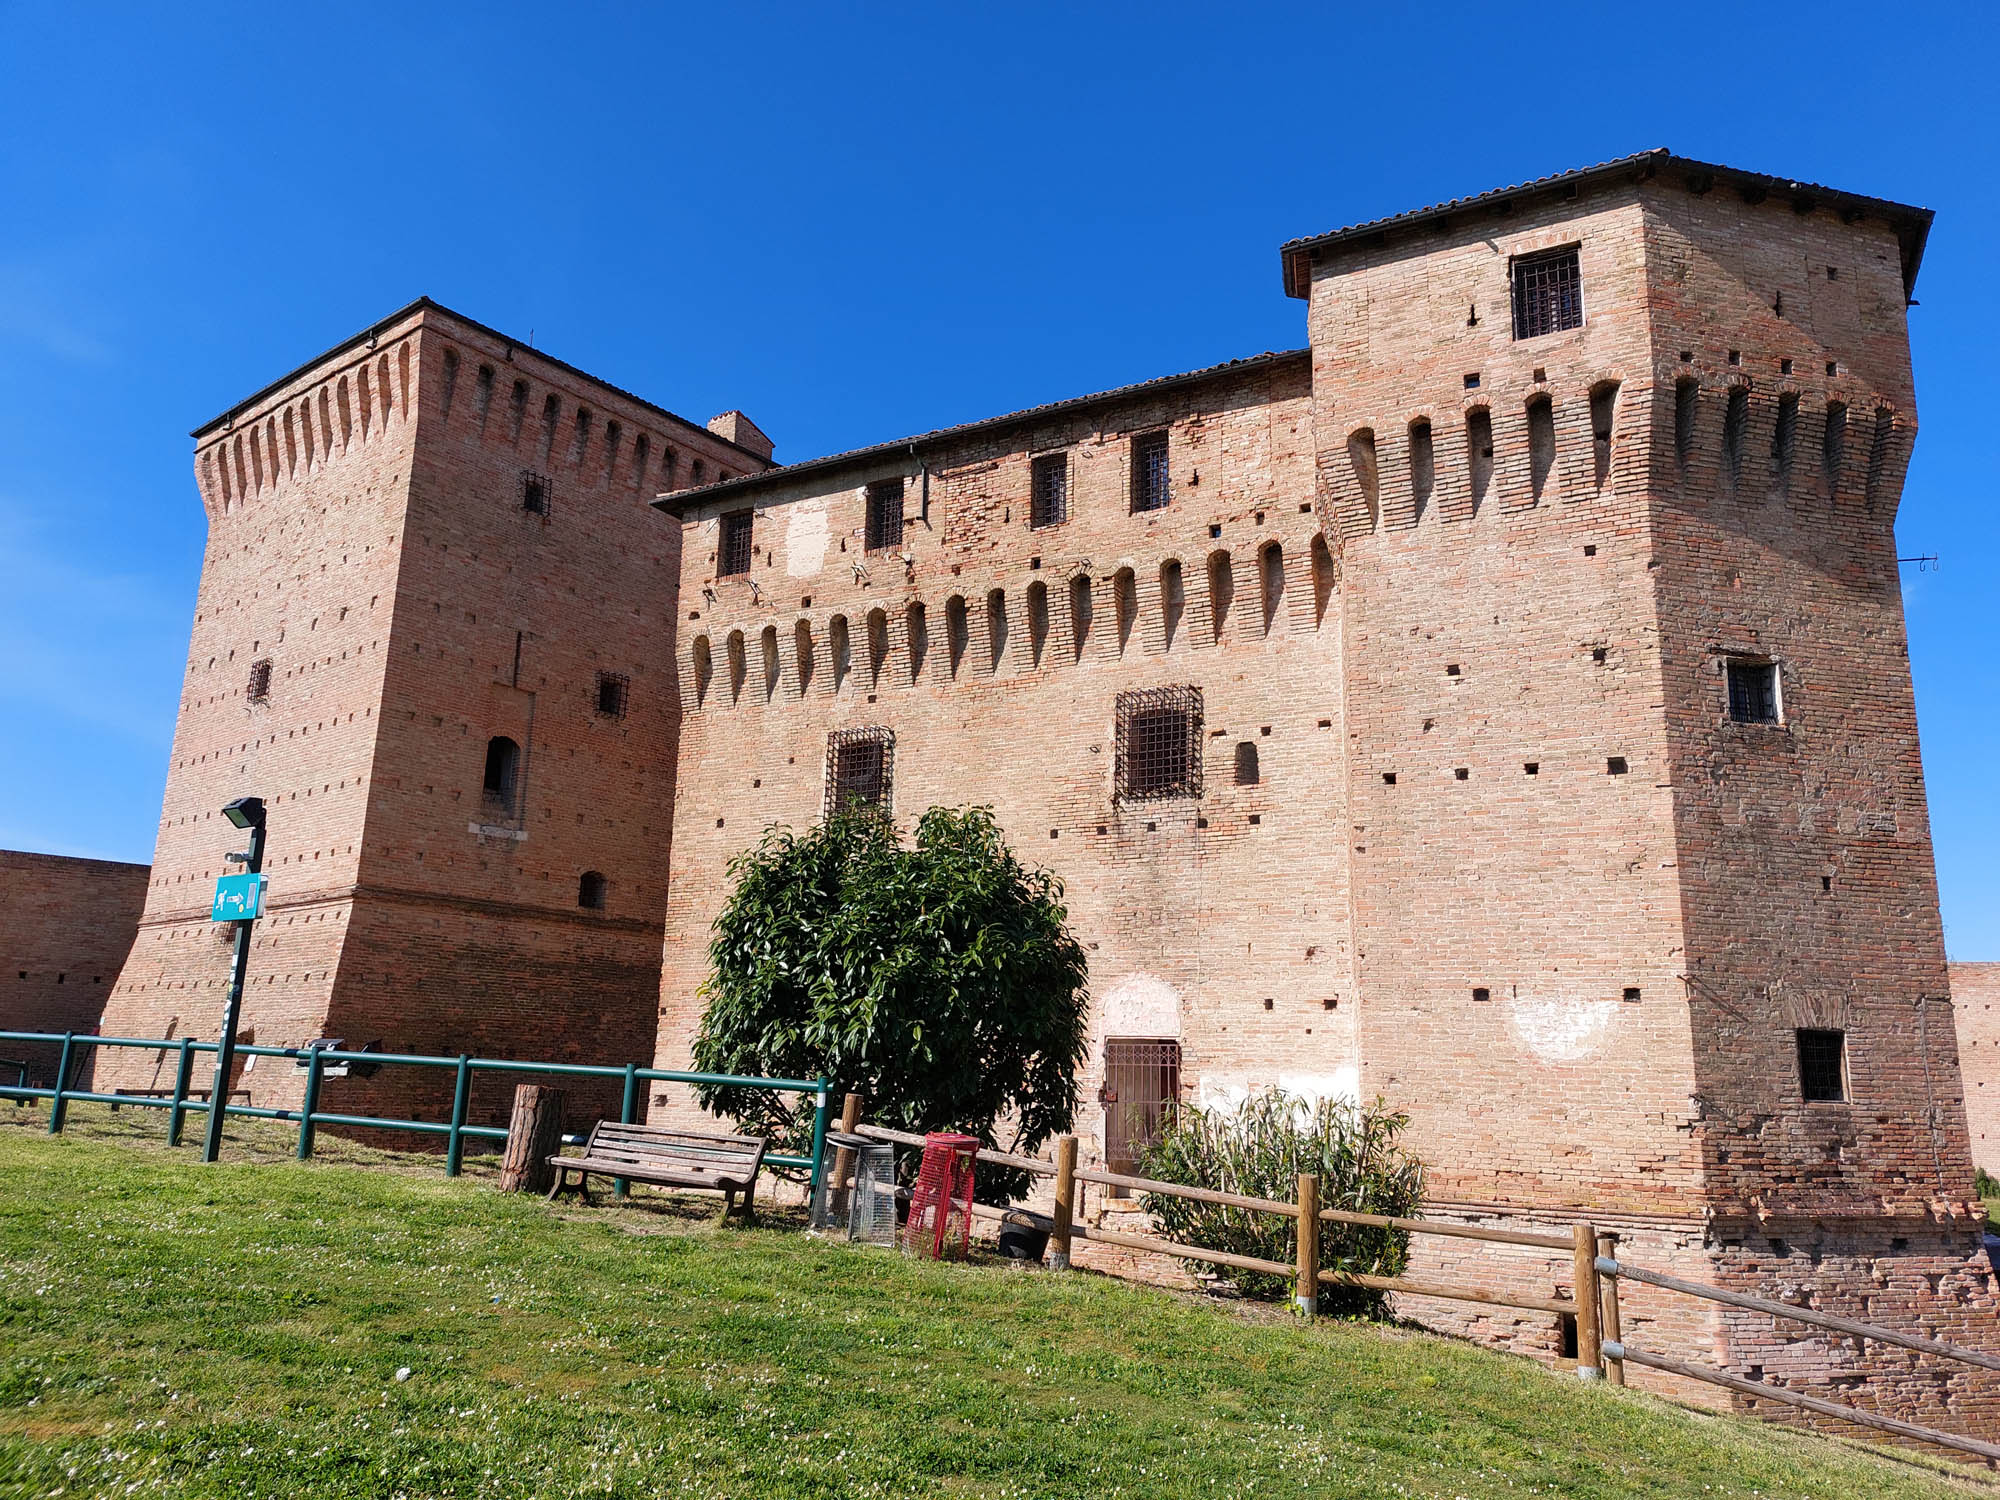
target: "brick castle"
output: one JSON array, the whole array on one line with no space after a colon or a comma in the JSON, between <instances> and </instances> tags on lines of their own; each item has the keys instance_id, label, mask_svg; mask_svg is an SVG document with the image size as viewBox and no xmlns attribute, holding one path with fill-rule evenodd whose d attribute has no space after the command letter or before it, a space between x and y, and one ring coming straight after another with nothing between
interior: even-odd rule
<instances>
[{"instance_id":1,"label":"brick castle","mask_svg":"<svg viewBox=\"0 0 2000 1500\"><path fill-rule=\"evenodd\" d=\"M1225 1101L1265 1084L1386 1099L1410 1112L1439 1213L1529 1222L1586 1208L1648 1264L1983 1343L1996 1303L1980 1247L1892 532L1916 422L1905 315L1931 215L1899 204L1678 158L1662 150L1285 245L1284 290L1306 304L1306 346L785 467L740 413L698 427L426 301L364 332L196 432L195 469L211 532L147 911L105 1029L213 1032L228 964L205 907L231 838L220 805L250 791L271 802L271 913L260 928L245 1019L261 1042L382 1039L391 1049L685 1063L726 863L774 822L804 825L840 796L878 801L906 820L931 803L990 802L1019 850L1062 874L1092 965L1094 1039L1083 1128L1095 1152L1123 1161L1170 1100ZM1907 1413L1992 1422L1986 1385L1636 1297L1627 1336L1801 1384L1873 1374ZM1431 1310L1435 1321L1526 1347L1556 1336L1542 1322ZM296 1076L245 1077L259 1103L296 1100Z\"/></svg>"}]
</instances>

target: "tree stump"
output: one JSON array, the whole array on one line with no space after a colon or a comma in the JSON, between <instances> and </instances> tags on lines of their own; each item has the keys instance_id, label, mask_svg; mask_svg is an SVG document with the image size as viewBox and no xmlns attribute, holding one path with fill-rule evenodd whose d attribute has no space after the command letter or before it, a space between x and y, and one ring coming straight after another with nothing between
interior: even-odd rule
<instances>
[{"instance_id":1,"label":"tree stump","mask_svg":"<svg viewBox=\"0 0 2000 1500\"><path fill-rule=\"evenodd\" d=\"M551 1087L524 1083L517 1086L500 1181L501 1191L545 1194L554 1180L554 1170L547 1160L560 1150L566 1103L565 1091Z\"/></svg>"}]
</instances>

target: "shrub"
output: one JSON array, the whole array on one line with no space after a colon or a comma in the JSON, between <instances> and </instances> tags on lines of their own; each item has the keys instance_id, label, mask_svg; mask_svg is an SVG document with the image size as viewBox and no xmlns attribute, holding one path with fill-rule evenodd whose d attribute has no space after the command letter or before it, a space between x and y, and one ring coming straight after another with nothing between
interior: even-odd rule
<instances>
[{"instance_id":1,"label":"shrub","mask_svg":"<svg viewBox=\"0 0 2000 1500\"><path fill-rule=\"evenodd\" d=\"M1007 847L989 810L932 808L923 814L908 846L885 817L868 810L842 812L803 834L775 828L731 865L733 888L713 929L706 1008L693 1053L699 1070L750 1076L828 1078L836 1101L846 1090L863 1094L870 1120L908 1131L960 1130L995 1148L997 1120L1013 1122L1011 1149L1029 1155L1072 1126L1087 1025L1086 957L1069 930L1060 882L1051 873L1024 867ZM699 1089L700 1100L796 1151L810 1143L811 1101L740 1088ZM979 1198L999 1203L1026 1190L1026 1174L981 1163L975 1176Z\"/></svg>"},{"instance_id":2,"label":"shrub","mask_svg":"<svg viewBox=\"0 0 2000 1500\"><path fill-rule=\"evenodd\" d=\"M1982 1200L1989 1200L2000 1197L2000 1183L1982 1167L1976 1167L1974 1175L1975 1196Z\"/></svg>"},{"instance_id":3,"label":"shrub","mask_svg":"<svg viewBox=\"0 0 2000 1500\"><path fill-rule=\"evenodd\" d=\"M1403 1218L1415 1216L1423 1194L1424 1165L1397 1144L1409 1118L1378 1103L1366 1108L1345 1099L1304 1100L1274 1088L1225 1113L1183 1108L1142 1156L1141 1173L1157 1180L1282 1201L1295 1201L1300 1174L1317 1173L1321 1206ZM1180 1242L1285 1263L1296 1263L1293 1219L1153 1193L1142 1201L1167 1236ZM1400 1275L1407 1265L1408 1232L1322 1221L1319 1268L1385 1276ZM1387 1306L1382 1292L1321 1284L1319 1306L1327 1312L1382 1316ZM1241 1271L1233 1277L1248 1295L1276 1297L1291 1289L1290 1279Z\"/></svg>"}]
</instances>

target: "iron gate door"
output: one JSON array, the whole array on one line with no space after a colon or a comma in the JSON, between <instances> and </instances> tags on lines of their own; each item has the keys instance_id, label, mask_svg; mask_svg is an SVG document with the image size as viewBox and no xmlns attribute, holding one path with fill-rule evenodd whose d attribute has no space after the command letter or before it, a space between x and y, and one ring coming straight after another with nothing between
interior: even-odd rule
<instances>
[{"instance_id":1,"label":"iron gate door","mask_svg":"<svg viewBox=\"0 0 2000 1500\"><path fill-rule=\"evenodd\" d=\"M1109 1171L1135 1176L1138 1153L1155 1140L1178 1099L1181 1052L1179 1042L1166 1039L1106 1039L1104 1081L1101 1097L1105 1112L1105 1157Z\"/></svg>"}]
</instances>

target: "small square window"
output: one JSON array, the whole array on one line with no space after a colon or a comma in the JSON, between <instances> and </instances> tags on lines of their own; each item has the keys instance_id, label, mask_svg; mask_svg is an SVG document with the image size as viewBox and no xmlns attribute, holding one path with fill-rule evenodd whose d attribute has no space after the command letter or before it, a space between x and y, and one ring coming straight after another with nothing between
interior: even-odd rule
<instances>
[{"instance_id":1,"label":"small square window","mask_svg":"<svg viewBox=\"0 0 2000 1500\"><path fill-rule=\"evenodd\" d=\"M753 512L747 510L723 515L720 519L720 530L716 570L718 577L746 574L751 570L752 550Z\"/></svg>"},{"instance_id":2,"label":"small square window","mask_svg":"<svg viewBox=\"0 0 2000 1500\"><path fill-rule=\"evenodd\" d=\"M1847 1097L1845 1072L1844 1031L1836 1029L1802 1029L1796 1031L1800 1085L1803 1098L1808 1102L1840 1102Z\"/></svg>"},{"instance_id":3,"label":"small square window","mask_svg":"<svg viewBox=\"0 0 2000 1500\"><path fill-rule=\"evenodd\" d=\"M1170 499L1168 456L1168 435L1164 430L1134 436L1131 447L1131 487L1130 508L1133 514L1166 508Z\"/></svg>"},{"instance_id":4,"label":"small square window","mask_svg":"<svg viewBox=\"0 0 2000 1500\"><path fill-rule=\"evenodd\" d=\"M865 547L870 551L901 546L903 538L905 480L898 477L869 484L866 493Z\"/></svg>"},{"instance_id":5,"label":"small square window","mask_svg":"<svg viewBox=\"0 0 2000 1500\"><path fill-rule=\"evenodd\" d=\"M1030 527L1041 528L1061 524L1068 519L1068 487L1069 467L1067 454L1053 454L1035 458L1032 463L1032 489L1030 513Z\"/></svg>"},{"instance_id":6,"label":"small square window","mask_svg":"<svg viewBox=\"0 0 2000 1500\"><path fill-rule=\"evenodd\" d=\"M252 702L263 702L268 698L273 665L269 659L261 659L251 663L246 688L246 697Z\"/></svg>"},{"instance_id":7,"label":"small square window","mask_svg":"<svg viewBox=\"0 0 2000 1500\"><path fill-rule=\"evenodd\" d=\"M607 717L622 718L626 711L629 686L629 679L623 674L599 672L597 676L596 703L596 713Z\"/></svg>"},{"instance_id":8,"label":"small square window","mask_svg":"<svg viewBox=\"0 0 2000 1500\"><path fill-rule=\"evenodd\" d=\"M1149 800L1200 797L1202 788L1201 740L1202 728L1202 697L1199 687L1179 686L1119 693L1116 702L1116 791L1120 800Z\"/></svg>"},{"instance_id":9,"label":"small square window","mask_svg":"<svg viewBox=\"0 0 2000 1500\"><path fill-rule=\"evenodd\" d=\"M1738 723L1778 723L1780 718L1778 676L1776 663L1751 659L1731 659L1726 664L1729 717Z\"/></svg>"},{"instance_id":10,"label":"small square window","mask_svg":"<svg viewBox=\"0 0 2000 1500\"><path fill-rule=\"evenodd\" d=\"M894 732L881 726L831 732L828 737L825 798L827 815L854 807L876 808L887 813L892 806Z\"/></svg>"},{"instance_id":11,"label":"small square window","mask_svg":"<svg viewBox=\"0 0 2000 1500\"><path fill-rule=\"evenodd\" d=\"M545 516L549 515L551 507L551 498L549 482L545 477L537 473L523 470L520 477L521 489L521 507L524 511Z\"/></svg>"},{"instance_id":12,"label":"small square window","mask_svg":"<svg viewBox=\"0 0 2000 1500\"><path fill-rule=\"evenodd\" d=\"M1514 338L1522 340L1579 327L1583 321L1578 247L1573 247L1517 258L1512 265Z\"/></svg>"}]
</instances>

